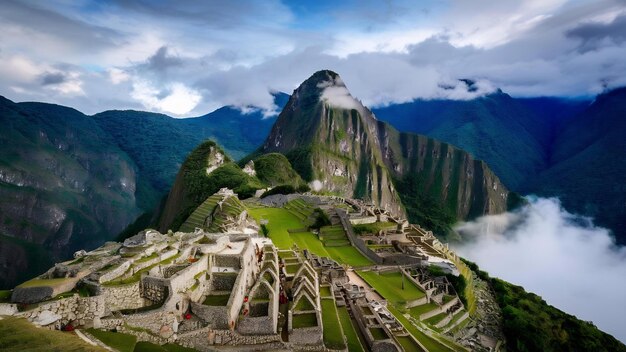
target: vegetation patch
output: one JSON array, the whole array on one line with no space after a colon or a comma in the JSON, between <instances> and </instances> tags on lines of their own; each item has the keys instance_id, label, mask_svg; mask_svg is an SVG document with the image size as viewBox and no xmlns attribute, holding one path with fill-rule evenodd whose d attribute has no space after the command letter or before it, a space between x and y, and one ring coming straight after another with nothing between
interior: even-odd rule
<instances>
[{"instance_id":1,"label":"vegetation patch","mask_svg":"<svg viewBox=\"0 0 626 352\"><path fill-rule=\"evenodd\" d=\"M0 350L4 352L42 351L70 351L107 352L104 348L90 345L72 333L44 329L36 327L25 319L13 317L4 317L0 322Z\"/></svg>"},{"instance_id":2,"label":"vegetation patch","mask_svg":"<svg viewBox=\"0 0 626 352\"><path fill-rule=\"evenodd\" d=\"M353 229L355 234L359 235L370 234L377 234L381 230L392 230L396 229L396 224L392 222L376 222L369 224L361 224L353 225Z\"/></svg>"},{"instance_id":3,"label":"vegetation patch","mask_svg":"<svg viewBox=\"0 0 626 352\"><path fill-rule=\"evenodd\" d=\"M395 304L403 304L408 301L415 300L424 297L425 293L423 292L407 278L403 278L403 275L399 272L395 272L378 274L377 272L369 271L359 271L358 274L380 294L386 299Z\"/></svg>"},{"instance_id":4,"label":"vegetation patch","mask_svg":"<svg viewBox=\"0 0 626 352\"><path fill-rule=\"evenodd\" d=\"M136 344L136 337L132 335L116 332L105 331L92 328L85 330L90 334L108 346L118 351L123 352L133 352Z\"/></svg>"},{"instance_id":5,"label":"vegetation patch","mask_svg":"<svg viewBox=\"0 0 626 352\"><path fill-rule=\"evenodd\" d=\"M338 314L342 329L347 341L348 351L353 352L363 352L364 350L362 345L359 339L351 318L345 306L341 307L337 307Z\"/></svg>"},{"instance_id":6,"label":"vegetation patch","mask_svg":"<svg viewBox=\"0 0 626 352\"><path fill-rule=\"evenodd\" d=\"M334 349L345 349L345 343L343 337L344 336L338 317L334 299L322 299L321 302L322 307L323 333L324 344L327 348Z\"/></svg>"},{"instance_id":7,"label":"vegetation patch","mask_svg":"<svg viewBox=\"0 0 626 352\"><path fill-rule=\"evenodd\" d=\"M226 306L230 298L230 294L223 294L219 295L208 295L203 302L204 305L211 306Z\"/></svg>"},{"instance_id":8,"label":"vegetation patch","mask_svg":"<svg viewBox=\"0 0 626 352\"><path fill-rule=\"evenodd\" d=\"M316 313L306 313L302 314L296 314L292 315L292 328L297 329L295 328L300 328L315 327L318 325L317 322L317 318Z\"/></svg>"}]
</instances>

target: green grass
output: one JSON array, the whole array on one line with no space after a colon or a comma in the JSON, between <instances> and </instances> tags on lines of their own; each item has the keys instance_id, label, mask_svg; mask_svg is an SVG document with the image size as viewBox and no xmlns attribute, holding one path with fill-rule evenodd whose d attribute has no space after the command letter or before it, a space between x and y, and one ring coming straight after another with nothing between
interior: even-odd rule
<instances>
[{"instance_id":1,"label":"green grass","mask_svg":"<svg viewBox=\"0 0 626 352\"><path fill-rule=\"evenodd\" d=\"M98 339L108 346L112 348L121 352L133 352L136 344L136 337L132 335L116 332L112 332L95 329L92 328L85 330L90 334Z\"/></svg>"},{"instance_id":2,"label":"green grass","mask_svg":"<svg viewBox=\"0 0 626 352\"><path fill-rule=\"evenodd\" d=\"M429 312L435 309L439 308L439 307L436 303L432 302L426 304L410 308L409 310L409 314L414 317L414 318L419 320L419 316L422 314Z\"/></svg>"},{"instance_id":3,"label":"green grass","mask_svg":"<svg viewBox=\"0 0 626 352\"><path fill-rule=\"evenodd\" d=\"M143 263L151 260L158 257L159 255L159 253L154 252L152 255L141 258L135 261L135 263Z\"/></svg>"},{"instance_id":4,"label":"green grass","mask_svg":"<svg viewBox=\"0 0 626 352\"><path fill-rule=\"evenodd\" d=\"M211 306L226 306L230 297L230 294L226 294L222 295L208 295L203 302L204 305Z\"/></svg>"},{"instance_id":5,"label":"green grass","mask_svg":"<svg viewBox=\"0 0 626 352\"><path fill-rule=\"evenodd\" d=\"M408 336L399 336L401 337L396 337L397 340L403 348L404 348L405 352L425 352L423 348L422 348L416 343Z\"/></svg>"},{"instance_id":6,"label":"green grass","mask_svg":"<svg viewBox=\"0 0 626 352\"><path fill-rule=\"evenodd\" d=\"M73 333L64 332L53 330L49 330L36 327L25 319L13 317L5 317L0 322L0 351L7 352L37 351L41 352L54 351L82 351L105 352L107 351L100 347L88 344Z\"/></svg>"},{"instance_id":7,"label":"green grass","mask_svg":"<svg viewBox=\"0 0 626 352\"><path fill-rule=\"evenodd\" d=\"M316 313L306 313L304 314L294 314L292 317L292 328L296 329L297 328L302 328L313 327L317 326L317 320Z\"/></svg>"},{"instance_id":8,"label":"green grass","mask_svg":"<svg viewBox=\"0 0 626 352\"><path fill-rule=\"evenodd\" d=\"M375 341L376 340L382 340L390 338L384 330L383 328L370 328L369 330L371 333Z\"/></svg>"},{"instance_id":9,"label":"green grass","mask_svg":"<svg viewBox=\"0 0 626 352\"><path fill-rule=\"evenodd\" d=\"M319 256L328 257L340 263L358 267L371 265L373 263L361 254L357 249L351 246L331 247L325 247L315 234L308 232L289 233L288 230L302 228L305 226L295 215L286 209L278 208L255 208L248 211L255 220L265 219L269 221L267 225L269 231L268 235L279 249L291 249L294 243L301 249L306 249ZM284 254L279 253L279 257L284 258Z\"/></svg>"},{"instance_id":10,"label":"green grass","mask_svg":"<svg viewBox=\"0 0 626 352\"><path fill-rule=\"evenodd\" d=\"M443 345L439 342L424 333L411 324L409 320L400 313L397 309L392 306L388 306L388 309L413 337L417 339L428 351L433 352L448 352L453 350L448 347Z\"/></svg>"},{"instance_id":11,"label":"green grass","mask_svg":"<svg viewBox=\"0 0 626 352\"><path fill-rule=\"evenodd\" d=\"M366 224L353 225L353 229L356 234L375 234L379 232L377 231L384 230L391 230L395 229L397 225L392 222L374 222L376 223Z\"/></svg>"},{"instance_id":12,"label":"green grass","mask_svg":"<svg viewBox=\"0 0 626 352\"><path fill-rule=\"evenodd\" d=\"M124 285L133 283L138 282L141 278L142 274L150 271L154 267L160 265L164 265L172 263L172 262L181 255L179 253L171 257L162 261L151 265L138 271L134 274L128 277L116 279L103 283L104 286L109 286Z\"/></svg>"},{"instance_id":13,"label":"green grass","mask_svg":"<svg viewBox=\"0 0 626 352\"><path fill-rule=\"evenodd\" d=\"M359 267L368 266L374 264L369 259L364 256L355 248L351 246L345 246L343 247L326 247L329 257L341 264L347 264L354 267Z\"/></svg>"},{"instance_id":14,"label":"green grass","mask_svg":"<svg viewBox=\"0 0 626 352\"><path fill-rule=\"evenodd\" d=\"M331 297L332 295L331 290L329 286L320 286L320 296L323 297Z\"/></svg>"},{"instance_id":15,"label":"green grass","mask_svg":"<svg viewBox=\"0 0 626 352\"><path fill-rule=\"evenodd\" d=\"M405 277L404 282L404 289L402 289L402 275L400 272L396 272L381 274L380 275L375 272L369 271L368 272L360 271L357 273L369 284L373 287L387 300L394 304L399 304L404 302L421 298L425 296L425 293L423 292L409 280Z\"/></svg>"},{"instance_id":16,"label":"green grass","mask_svg":"<svg viewBox=\"0 0 626 352\"><path fill-rule=\"evenodd\" d=\"M342 329L338 319L335 303L334 299L321 299L322 310L323 330L323 336L325 347L332 349L345 349L345 344Z\"/></svg>"},{"instance_id":17,"label":"green grass","mask_svg":"<svg viewBox=\"0 0 626 352\"><path fill-rule=\"evenodd\" d=\"M9 302L12 294L12 291L10 290L0 290L0 303L5 302Z\"/></svg>"},{"instance_id":18,"label":"green grass","mask_svg":"<svg viewBox=\"0 0 626 352\"><path fill-rule=\"evenodd\" d=\"M291 229L300 228L303 226L297 217L287 210L279 208L257 208L248 210L250 214L258 223L262 219L268 220L268 224L266 225L269 231L269 237L277 248L282 249L290 249L294 243L286 230Z\"/></svg>"},{"instance_id":19,"label":"green grass","mask_svg":"<svg viewBox=\"0 0 626 352\"><path fill-rule=\"evenodd\" d=\"M348 347L348 351L353 352L360 352L364 351L354 326L347 310L345 306L343 307L338 307L337 309L340 322L345 336L346 336Z\"/></svg>"}]
</instances>

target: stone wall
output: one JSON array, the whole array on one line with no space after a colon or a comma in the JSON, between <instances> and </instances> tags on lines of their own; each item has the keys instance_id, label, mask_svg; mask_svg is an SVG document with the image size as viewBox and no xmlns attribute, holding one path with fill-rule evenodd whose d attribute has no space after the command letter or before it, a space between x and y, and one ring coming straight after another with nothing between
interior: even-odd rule
<instances>
[{"instance_id":1,"label":"stone wall","mask_svg":"<svg viewBox=\"0 0 626 352\"><path fill-rule=\"evenodd\" d=\"M159 278L147 277L142 278L142 297L154 303L164 302L168 295L168 286L166 281Z\"/></svg>"},{"instance_id":2,"label":"stone wall","mask_svg":"<svg viewBox=\"0 0 626 352\"><path fill-rule=\"evenodd\" d=\"M355 247L364 255L373 262L377 264L382 264L383 261L381 257L377 255L374 251L369 248L364 241L356 236L348 219L345 211L341 209L335 209L340 219L342 225L346 233L351 244Z\"/></svg>"},{"instance_id":3,"label":"stone wall","mask_svg":"<svg viewBox=\"0 0 626 352\"><path fill-rule=\"evenodd\" d=\"M357 217L351 218L349 219L350 223L354 225L367 224L375 223L377 221L377 217L375 216L365 216L363 217Z\"/></svg>"},{"instance_id":4,"label":"stone wall","mask_svg":"<svg viewBox=\"0 0 626 352\"><path fill-rule=\"evenodd\" d=\"M276 333L276 324L275 320L271 314L270 316L266 316L254 317L247 316L240 319L237 325L237 329L241 334L246 335L267 335Z\"/></svg>"},{"instance_id":5,"label":"stone wall","mask_svg":"<svg viewBox=\"0 0 626 352\"><path fill-rule=\"evenodd\" d=\"M231 291L234 287L238 277L238 273L212 273L211 278L211 291Z\"/></svg>"},{"instance_id":6,"label":"stone wall","mask_svg":"<svg viewBox=\"0 0 626 352\"><path fill-rule=\"evenodd\" d=\"M229 321L230 321L227 307L223 306L208 306L198 303L191 301L191 309L194 314L204 321L210 324L211 327L215 329L229 329Z\"/></svg>"},{"instance_id":7,"label":"stone wall","mask_svg":"<svg viewBox=\"0 0 626 352\"><path fill-rule=\"evenodd\" d=\"M240 269L240 263L241 258L238 256L234 256L216 255L215 258L215 265L221 267L233 267L239 269Z\"/></svg>"},{"instance_id":8,"label":"stone wall","mask_svg":"<svg viewBox=\"0 0 626 352\"><path fill-rule=\"evenodd\" d=\"M101 294L104 298L107 310L111 311L115 311L123 309L134 309L143 307L149 304L141 295L141 285L139 281L134 283L124 285L106 286L101 286Z\"/></svg>"},{"instance_id":9,"label":"stone wall","mask_svg":"<svg viewBox=\"0 0 626 352\"><path fill-rule=\"evenodd\" d=\"M105 304L104 297L100 296L88 297L79 297L77 293L74 296L54 301L40 305L34 309L16 314L27 319L32 322L39 320L44 316L56 315L60 318L55 322L47 327L52 328L58 328L71 322L75 325L80 326L93 326L95 321L104 315L105 311Z\"/></svg>"},{"instance_id":10,"label":"stone wall","mask_svg":"<svg viewBox=\"0 0 626 352\"><path fill-rule=\"evenodd\" d=\"M125 261L115 268L112 269L106 272L102 275L100 277L98 281L101 283L107 282L112 280L120 276L126 272L130 266L131 265L131 261Z\"/></svg>"},{"instance_id":11,"label":"stone wall","mask_svg":"<svg viewBox=\"0 0 626 352\"><path fill-rule=\"evenodd\" d=\"M8 316L18 313L18 309L16 304L8 303L0 303L0 315L10 315Z\"/></svg>"},{"instance_id":12,"label":"stone wall","mask_svg":"<svg viewBox=\"0 0 626 352\"><path fill-rule=\"evenodd\" d=\"M170 287L172 294L179 292L183 292L192 286L195 282L195 276L199 273L208 270L208 258L205 254L197 261L193 263L186 268L174 274L170 279Z\"/></svg>"},{"instance_id":13,"label":"stone wall","mask_svg":"<svg viewBox=\"0 0 626 352\"><path fill-rule=\"evenodd\" d=\"M267 350L271 351L282 350L287 350L286 346L281 340L280 336L276 334L268 335L244 336L228 330L213 330L209 328L205 328L178 335L177 343L186 347L194 348L200 351L216 351L215 346L237 346L237 351L252 351Z\"/></svg>"},{"instance_id":14,"label":"stone wall","mask_svg":"<svg viewBox=\"0 0 626 352\"><path fill-rule=\"evenodd\" d=\"M178 321L176 318L174 313L170 312L163 308L159 308L151 311L124 316L125 323L133 327L137 327L149 330L151 333L166 339L172 337L178 326Z\"/></svg>"}]
</instances>

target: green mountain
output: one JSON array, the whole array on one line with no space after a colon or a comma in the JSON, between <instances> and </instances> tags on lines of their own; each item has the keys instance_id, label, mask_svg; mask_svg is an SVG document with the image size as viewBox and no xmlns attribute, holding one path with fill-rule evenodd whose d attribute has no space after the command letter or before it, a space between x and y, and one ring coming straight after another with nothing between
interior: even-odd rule
<instances>
[{"instance_id":1,"label":"green mountain","mask_svg":"<svg viewBox=\"0 0 626 352\"><path fill-rule=\"evenodd\" d=\"M188 153L205 140L210 139L222 146L227 154L236 160L241 158L257 148L268 134L276 118L266 118L258 111L245 115L238 109L231 107L223 107L213 112L196 118L178 119L161 114L130 110L120 111L116 110L103 112L93 116L98 125L113 136L121 148L137 162L143 176L149 179L155 188L166 193L172 185L177 172ZM283 93L274 94L276 105L281 109L286 102L287 95Z\"/></svg>"},{"instance_id":2,"label":"green mountain","mask_svg":"<svg viewBox=\"0 0 626 352\"><path fill-rule=\"evenodd\" d=\"M622 203L626 196L624 177L626 166L621 155L624 148L626 87L600 95L593 101L550 98L535 98L517 99L500 92L468 101L432 100L417 100L410 103L394 105L374 110L376 116L402 130L418 132L458 146L487 162L506 185L515 191L526 194L533 193L543 196L558 196L567 210L594 217L597 224L612 229L619 243L626 243L626 204Z\"/></svg>"},{"instance_id":3,"label":"green mountain","mask_svg":"<svg viewBox=\"0 0 626 352\"><path fill-rule=\"evenodd\" d=\"M166 115L135 111L108 111L92 116L87 116L73 109L57 105L40 103L15 103L0 97L0 179L0 288L10 287L45 270L55 261L67 258L77 249L94 248L106 240L112 240L128 226L126 233L142 229L156 219L155 211L161 199L165 197L186 155L208 137L219 141L225 146L225 153L236 158L247 155L260 145L270 129L275 118L265 118L260 111L245 115L235 108L225 107L200 117L187 119L176 119ZM286 94L276 93L274 102L280 107L286 103Z\"/></svg>"},{"instance_id":4,"label":"green mountain","mask_svg":"<svg viewBox=\"0 0 626 352\"><path fill-rule=\"evenodd\" d=\"M292 168L288 160L280 154L269 154L261 156L247 163L246 167L242 169L228 157L222 149L213 141L206 141L201 144L189 154L180 169L161 212L158 223L158 229L162 232L169 230L177 231L194 211L212 195L222 188L229 188L239 195L240 199L250 198L258 190L281 185L301 186L306 184Z\"/></svg>"},{"instance_id":5,"label":"green mountain","mask_svg":"<svg viewBox=\"0 0 626 352\"><path fill-rule=\"evenodd\" d=\"M480 215L498 213L506 210L509 192L484 162L475 159L469 154L451 145L424 136L399 132L388 124L377 120L372 113L357 100L352 97L338 75L330 71L318 71L296 89L280 115L263 145L253 155L275 152L284 153L302 177L323 192L368 200L397 214L407 213L411 221L426 224L439 233L445 233L452 222Z\"/></svg>"},{"instance_id":6,"label":"green mountain","mask_svg":"<svg viewBox=\"0 0 626 352\"><path fill-rule=\"evenodd\" d=\"M559 196L566 208L593 217L596 223L612 229L618 242L626 244L626 162L624 162L624 153L626 149L626 88L621 88L598 96L593 103L562 126L554 143L553 151L550 158L550 167L529 181L527 189L542 195L551 196Z\"/></svg>"},{"instance_id":7,"label":"green mountain","mask_svg":"<svg viewBox=\"0 0 626 352\"><path fill-rule=\"evenodd\" d=\"M17 104L0 97L0 123L3 127L0 133L0 271L0 286L7 286L39 273L56 260L70 256L72 252L84 247L94 247L111 238L144 211L143 203L149 203L147 195L155 192L148 183L138 179L136 163L119 148L115 140L92 119L73 109L55 105L36 103L25 103ZM144 196L143 200L139 199L140 194Z\"/></svg>"}]
</instances>

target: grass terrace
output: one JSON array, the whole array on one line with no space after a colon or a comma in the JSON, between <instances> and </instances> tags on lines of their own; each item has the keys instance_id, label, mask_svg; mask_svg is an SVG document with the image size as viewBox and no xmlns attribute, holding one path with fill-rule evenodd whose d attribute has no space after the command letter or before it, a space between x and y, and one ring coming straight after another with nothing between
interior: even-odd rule
<instances>
[{"instance_id":1,"label":"grass terrace","mask_svg":"<svg viewBox=\"0 0 626 352\"><path fill-rule=\"evenodd\" d=\"M424 333L416 327L403 315L395 308L392 306L388 306L389 310L404 327L407 331L423 345L428 351L433 352L445 352L454 351L454 350L440 343L440 342Z\"/></svg>"},{"instance_id":2,"label":"grass terrace","mask_svg":"<svg viewBox=\"0 0 626 352\"><path fill-rule=\"evenodd\" d=\"M179 253L169 258L162 261L151 265L138 271L132 275L109 281L102 285L109 286L124 285L134 283L140 280L143 273L147 273L154 267L158 265L166 265L170 264L180 256L180 253ZM132 266L126 271L128 272L132 270Z\"/></svg>"},{"instance_id":3,"label":"grass terrace","mask_svg":"<svg viewBox=\"0 0 626 352\"><path fill-rule=\"evenodd\" d=\"M405 352L427 352L414 341L411 337L407 336L398 336L400 337L396 337L396 339L401 346L403 347Z\"/></svg>"},{"instance_id":4,"label":"grass terrace","mask_svg":"<svg viewBox=\"0 0 626 352\"><path fill-rule=\"evenodd\" d=\"M321 299L323 327L324 325L323 334L323 338L325 346L331 349L343 349L346 347L344 342L342 329L338 319L337 311L334 299Z\"/></svg>"},{"instance_id":5,"label":"grass terrace","mask_svg":"<svg viewBox=\"0 0 626 352\"><path fill-rule=\"evenodd\" d=\"M372 271L358 271L357 273L370 285L375 288L378 293L393 304L399 304L424 297L426 294L408 279L404 277L404 290L402 287L403 278L401 272L395 272L379 274Z\"/></svg>"},{"instance_id":6,"label":"grass terrace","mask_svg":"<svg viewBox=\"0 0 626 352\"><path fill-rule=\"evenodd\" d=\"M228 302L230 297L230 293L226 294L214 295L208 295L203 302L203 305L210 306L225 306Z\"/></svg>"},{"instance_id":7,"label":"grass terrace","mask_svg":"<svg viewBox=\"0 0 626 352\"><path fill-rule=\"evenodd\" d=\"M429 302L429 303L410 308L409 310L409 314L414 318L419 320L419 316L422 314L426 313L439 308L437 304L433 302Z\"/></svg>"},{"instance_id":8,"label":"grass terrace","mask_svg":"<svg viewBox=\"0 0 626 352\"><path fill-rule=\"evenodd\" d=\"M295 244L301 249L306 249L319 256L328 257L340 263L346 264L357 267L367 266L373 263L361 254L357 249L351 246L329 247L325 247L324 245L316 235L310 232L298 232L290 233L289 230L300 229L306 226L294 215L288 210L281 208L257 208L249 210L251 216L257 220L264 219L269 220L267 225L269 232L269 237L278 248L283 250L290 249ZM279 251L279 258L285 258L288 252Z\"/></svg>"},{"instance_id":9,"label":"grass terrace","mask_svg":"<svg viewBox=\"0 0 626 352\"><path fill-rule=\"evenodd\" d=\"M289 211L301 221L303 222L307 222L309 217L313 214L313 207L302 199L297 198L287 203L287 204L283 207Z\"/></svg>"},{"instance_id":10,"label":"grass terrace","mask_svg":"<svg viewBox=\"0 0 626 352\"><path fill-rule=\"evenodd\" d=\"M375 340L382 340L390 338L387 334L383 328L369 328L369 330Z\"/></svg>"},{"instance_id":11,"label":"grass terrace","mask_svg":"<svg viewBox=\"0 0 626 352\"><path fill-rule=\"evenodd\" d=\"M7 352L38 351L76 351L99 352L107 352L104 348L90 345L72 333L44 329L36 327L25 319L13 317L5 317L0 322L0 351Z\"/></svg>"},{"instance_id":12,"label":"grass terrace","mask_svg":"<svg viewBox=\"0 0 626 352\"><path fill-rule=\"evenodd\" d=\"M302 328L313 327L317 326L317 320L316 313L306 313L304 314L296 314L292 316L292 326L294 329L298 328Z\"/></svg>"},{"instance_id":13,"label":"grass terrace","mask_svg":"<svg viewBox=\"0 0 626 352\"><path fill-rule=\"evenodd\" d=\"M345 336L347 340L348 351L353 352L364 352L364 349L358 337L355 327L345 306L337 308L339 319Z\"/></svg>"},{"instance_id":14,"label":"grass terrace","mask_svg":"<svg viewBox=\"0 0 626 352\"><path fill-rule=\"evenodd\" d=\"M205 220L214 210L218 202L222 199L221 195L214 194L206 199L198 208L196 208L180 227L178 231L187 232L193 232L196 227L203 228Z\"/></svg>"},{"instance_id":15,"label":"grass terrace","mask_svg":"<svg viewBox=\"0 0 626 352\"><path fill-rule=\"evenodd\" d=\"M90 334L108 346L120 352L133 352L136 344L136 337L132 335L117 332L113 332L105 331L91 328L86 330Z\"/></svg>"},{"instance_id":16,"label":"grass terrace","mask_svg":"<svg viewBox=\"0 0 626 352\"><path fill-rule=\"evenodd\" d=\"M396 229L396 223L390 222L374 222L376 223L366 224L353 225L353 229L355 234L360 235L373 234L377 234L381 230L392 230Z\"/></svg>"},{"instance_id":17,"label":"grass terrace","mask_svg":"<svg viewBox=\"0 0 626 352\"><path fill-rule=\"evenodd\" d=\"M332 297L332 293L330 287L328 286L320 286L320 297Z\"/></svg>"}]
</instances>

